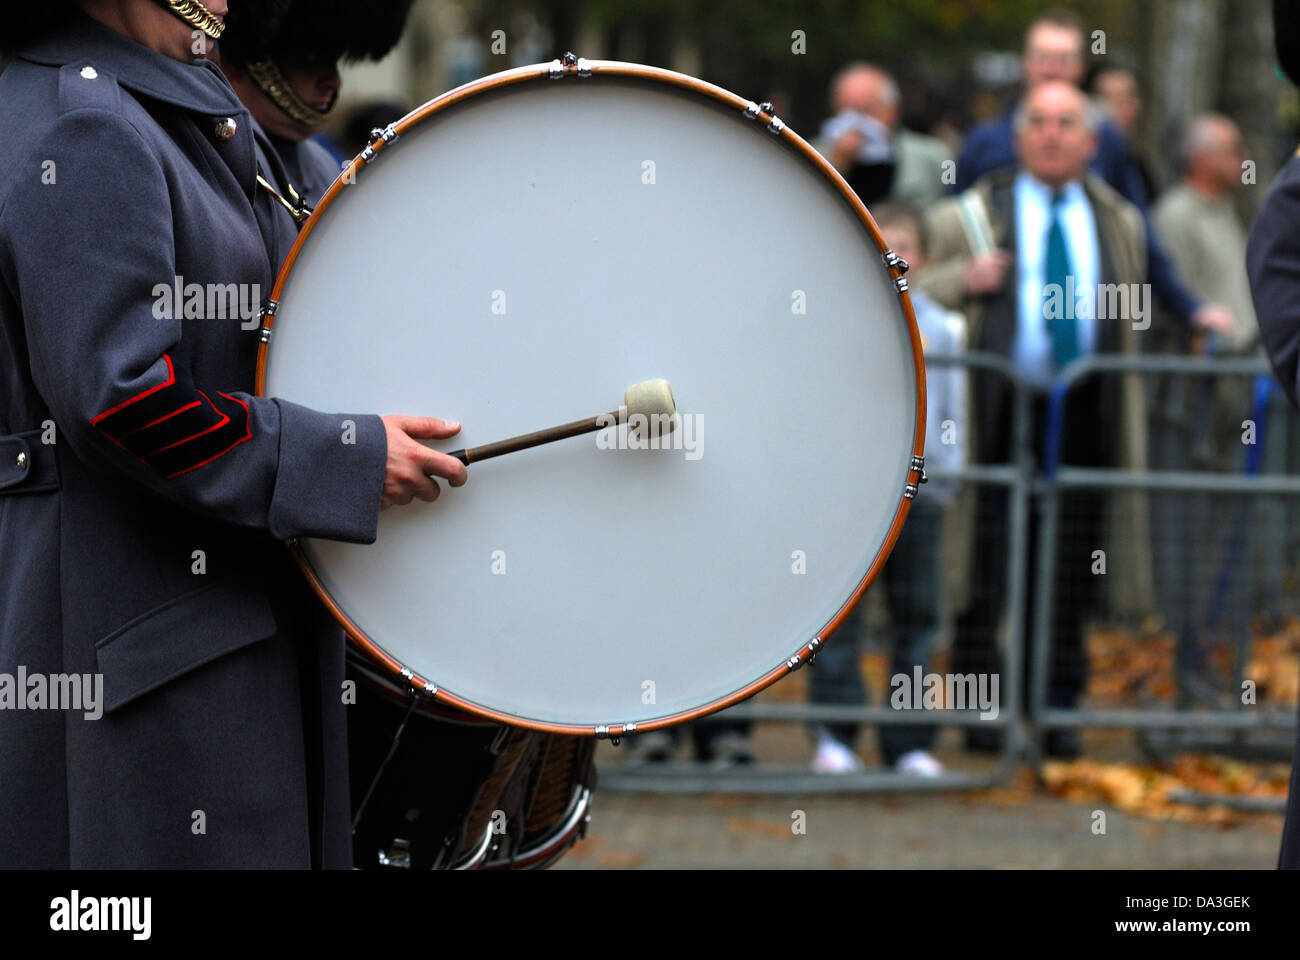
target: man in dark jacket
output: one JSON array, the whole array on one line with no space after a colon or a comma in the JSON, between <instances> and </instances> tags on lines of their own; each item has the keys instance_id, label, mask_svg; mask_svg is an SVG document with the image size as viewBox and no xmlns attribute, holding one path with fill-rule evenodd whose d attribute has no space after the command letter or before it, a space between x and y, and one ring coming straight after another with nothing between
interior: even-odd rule
<instances>
[{"instance_id":1,"label":"man in dark jacket","mask_svg":"<svg viewBox=\"0 0 1300 960\"><path fill-rule=\"evenodd\" d=\"M350 862L340 630L325 629L281 543L304 535L372 543L381 507L438 496L433 474L463 484L464 467L413 438L452 435L459 426L430 419L325 413L252 393L260 311L274 278L265 228L273 201L257 187L252 122L214 62L206 58L223 27L224 0L84 0L79 4L46 1L23 8L7 25L3 41L12 57L0 81L0 486L0 866L349 866ZM92 709L68 709L72 679L103 693Z\"/></svg>"}]
</instances>

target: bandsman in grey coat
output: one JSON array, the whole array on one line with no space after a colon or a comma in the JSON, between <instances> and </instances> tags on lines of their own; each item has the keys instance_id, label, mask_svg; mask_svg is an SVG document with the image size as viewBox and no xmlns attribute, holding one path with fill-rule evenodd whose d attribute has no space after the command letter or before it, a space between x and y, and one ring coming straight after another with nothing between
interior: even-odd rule
<instances>
[{"instance_id":1,"label":"bandsman in grey coat","mask_svg":"<svg viewBox=\"0 0 1300 960\"><path fill-rule=\"evenodd\" d=\"M310 598L281 543L304 535L370 543L381 507L437 497L436 475L463 484L464 467L414 438L452 435L458 426L431 419L313 411L283 400L252 396L259 310L275 277L266 225L272 201L257 185L253 124L209 52L224 26L225 0L43 0L7 22L3 43L11 57L0 83L0 515L0 866L349 866L350 862L344 731L342 636ZM45 694L75 675L103 685L96 708L72 711Z\"/></svg>"}]
</instances>

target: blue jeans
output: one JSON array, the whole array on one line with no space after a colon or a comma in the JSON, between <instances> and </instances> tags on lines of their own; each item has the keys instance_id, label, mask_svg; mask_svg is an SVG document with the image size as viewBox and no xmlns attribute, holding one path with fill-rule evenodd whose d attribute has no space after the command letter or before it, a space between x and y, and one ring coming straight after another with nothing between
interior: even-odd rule
<instances>
[{"instance_id":1,"label":"blue jeans","mask_svg":"<svg viewBox=\"0 0 1300 960\"><path fill-rule=\"evenodd\" d=\"M924 668L940 626L942 587L940 548L943 508L924 499L924 490L914 503L895 547L872 589L884 589L894 629L895 639L890 676L901 673L911 677L915 665ZM816 658L810 675L809 700L818 704L861 705L868 702L857 655L865 596ZM908 751L931 749L937 733L937 725L887 725L879 726L880 749L887 764L892 765ZM827 731L850 747L855 742L859 727L855 722L824 724Z\"/></svg>"}]
</instances>

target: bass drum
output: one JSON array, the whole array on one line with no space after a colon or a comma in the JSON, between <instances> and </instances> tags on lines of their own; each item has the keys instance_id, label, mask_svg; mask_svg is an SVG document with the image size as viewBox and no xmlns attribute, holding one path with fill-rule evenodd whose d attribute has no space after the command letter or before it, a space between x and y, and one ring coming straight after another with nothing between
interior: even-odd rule
<instances>
[{"instance_id":1,"label":"bass drum","mask_svg":"<svg viewBox=\"0 0 1300 960\"><path fill-rule=\"evenodd\" d=\"M349 759L355 819L353 838L354 865L359 868L462 869L536 869L550 866L583 836L590 818L590 799L595 786L594 739L548 734L493 723L463 712L404 697L363 658L350 653L347 676L356 683L356 703L349 707Z\"/></svg>"},{"instance_id":2,"label":"bass drum","mask_svg":"<svg viewBox=\"0 0 1300 960\"><path fill-rule=\"evenodd\" d=\"M343 172L305 225L276 284L259 361L258 391L321 410L438 415L465 425L439 449L469 448L611 410L631 383L664 377L677 400L681 426L651 445L618 426L472 465L468 483L433 502L384 511L373 546L303 539L297 555L313 586L370 661L398 688L499 723L573 736L618 737L688 721L745 699L810 660L858 602L894 544L923 474L924 368L901 261L885 247L866 209L829 164L764 107L693 78L643 65L567 59L501 73L453 90L395 123Z\"/></svg>"}]
</instances>

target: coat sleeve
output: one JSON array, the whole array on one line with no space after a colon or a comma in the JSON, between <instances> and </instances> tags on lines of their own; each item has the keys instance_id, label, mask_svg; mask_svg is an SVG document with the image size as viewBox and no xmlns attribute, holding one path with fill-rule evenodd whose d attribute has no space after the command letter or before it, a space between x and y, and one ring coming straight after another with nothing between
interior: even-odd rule
<instances>
[{"instance_id":1,"label":"coat sleeve","mask_svg":"<svg viewBox=\"0 0 1300 960\"><path fill-rule=\"evenodd\" d=\"M1184 285L1175 267L1166 255L1157 234L1148 221L1145 208L1139 208L1147 241L1146 271L1152 285L1153 292L1164 308L1183 322L1189 322L1192 316L1202 304Z\"/></svg>"},{"instance_id":2,"label":"coat sleeve","mask_svg":"<svg viewBox=\"0 0 1300 960\"><path fill-rule=\"evenodd\" d=\"M1246 258L1249 277L1262 342L1279 383L1293 405L1300 407L1300 254L1300 159L1293 158L1286 166L1260 211L1250 232Z\"/></svg>"},{"instance_id":3,"label":"coat sleeve","mask_svg":"<svg viewBox=\"0 0 1300 960\"><path fill-rule=\"evenodd\" d=\"M1174 264L1166 254L1159 236L1152 226L1145 186L1135 157L1127 148L1124 136L1109 123L1102 126L1099 154L1106 181L1139 211L1147 238L1145 266L1152 290L1162 307L1180 321L1186 324L1201 305L1199 300L1185 285Z\"/></svg>"},{"instance_id":4,"label":"coat sleeve","mask_svg":"<svg viewBox=\"0 0 1300 960\"><path fill-rule=\"evenodd\" d=\"M961 222L958 202L954 199L947 199L934 205L925 215L929 246L927 264L916 276L917 285L934 299L948 309L959 309L965 304L964 274L972 259Z\"/></svg>"},{"instance_id":5,"label":"coat sleeve","mask_svg":"<svg viewBox=\"0 0 1300 960\"><path fill-rule=\"evenodd\" d=\"M371 543L376 537L386 453L385 431L379 417L320 413L292 403L229 390L229 384L200 382L175 355L182 336L181 319L156 316L154 289L176 277L171 199L160 159L125 117L104 109L78 109L63 114L29 156L30 173L19 173L0 210L0 269L23 314L33 380L59 428L58 440L89 465L123 475L162 497L216 519L266 530L282 540L304 535ZM56 182L42 184L41 169L52 160Z\"/></svg>"}]
</instances>

